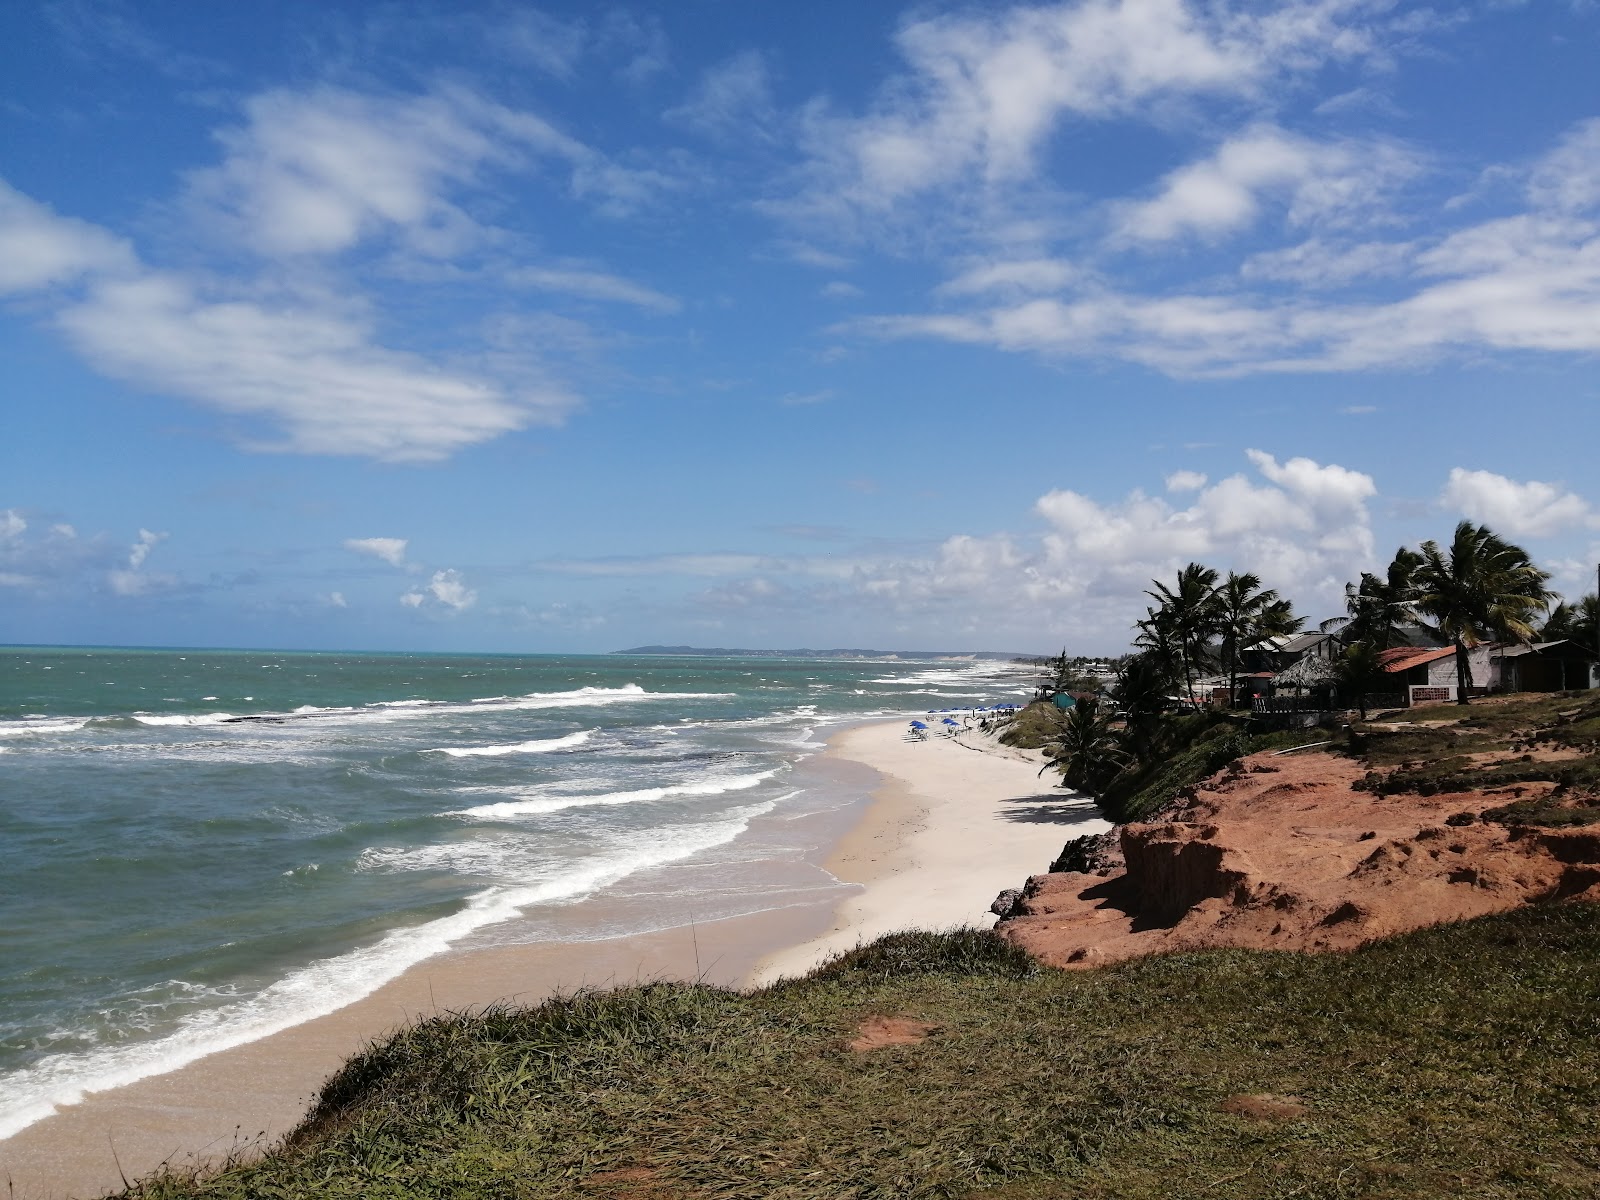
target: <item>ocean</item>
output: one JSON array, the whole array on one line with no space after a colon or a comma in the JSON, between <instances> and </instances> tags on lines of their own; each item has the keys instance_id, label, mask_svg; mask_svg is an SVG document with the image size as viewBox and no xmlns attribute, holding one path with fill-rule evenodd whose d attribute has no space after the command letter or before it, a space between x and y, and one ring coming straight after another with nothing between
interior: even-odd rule
<instances>
[{"instance_id":1,"label":"ocean","mask_svg":"<svg viewBox=\"0 0 1600 1200\"><path fill-rule=\"evenodd\" d=\"M806 765L831 727L856 720L1011 702L1028 692L1033 672L1003 662L603 656L510 656L14 647L0 654L0 1139L92 1091L133 1081L336 1010L444 949L621 935L825 900L842 886L815 866L816 817L862 800ZM596 920L571 918L588 901Z\"/></svg>"}]
</instances>

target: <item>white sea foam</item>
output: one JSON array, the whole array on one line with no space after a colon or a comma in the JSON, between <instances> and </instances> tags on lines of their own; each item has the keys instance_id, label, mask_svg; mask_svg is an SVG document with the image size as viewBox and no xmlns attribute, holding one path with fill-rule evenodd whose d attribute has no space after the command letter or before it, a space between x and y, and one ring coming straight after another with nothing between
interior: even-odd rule
<instances>
[{"instance_id":1,"label":"white sea foam","mask_svg":"<svg viewBox=\"0 0 1600 1200\"><path fill-rule=\"evenodd\" d=\"M81 719L60 719L28 720L0 722L0 737L10 737L30 735L67 733L78 731L88 724L88 718Z\"/></svg>"},{"instance_id":2,"label":"white sea foam","mask_svg":"<svg viewBox=\"0 0 1600 1200\"><path fill-rule=\"evenodd\" d=\"M784 768L775 768L761 773L708 780L699 782L593 795L560 795L536 794L520 800L499 802L446 813L441 815L482 819L501 819L551 813L577 807L612 806L651 802L677 796L710 796L754 787L775 775Z\"/></svg>"},{"instance_id":3,"label":"white sea foam","mask_svg":"<svg viewBox=\"0 0 1600 1200\"><path fill-rule=\"evenodd\" d=\"M427 753L441 753L452 757L499 756L513 754L550 752L572 748L586 743L596 730L581 730L562 737L509 744L467 747L449 747L423 751Z\"/></svg>"},{"instance_id":4,"label":"white sea foam","mask_svg":"<svg viewBox=\"0 0 1600 1200\"><path fill-rule=\"evenodd\" d=\"M749 821L772 810L772 801L733 811L724 821L684 828L645 831L608 853L575 864L563 874L523 885L491 887L468 898L463 908L453 915L388 934L373 946L358 949L302 967L249 999L198 1012L182 1020L175 1032L155 1040L48 1057L7 1077L0 1109L0 1141L92 1093L123 1086L150 1076L172 1071L213 1053L256 1040L331 1013L368 995L415 964L442 952L474 931L515 918L525 908L541 904L570 903L639 870L676 861L732 840L748 827Z\"/></svg>"},{"instance_id":5,"label":"white sea foam","mask_svg":"<svg viewBox=\"0 0 1600 1200\"><path fill-rule=\"evenodd\" d=\"M221 712L209 714L156 714L138 713L132 714L134 721L147 726L210 726L222 724L234 720L237 714Z\"/></svg>"}]
</instances>

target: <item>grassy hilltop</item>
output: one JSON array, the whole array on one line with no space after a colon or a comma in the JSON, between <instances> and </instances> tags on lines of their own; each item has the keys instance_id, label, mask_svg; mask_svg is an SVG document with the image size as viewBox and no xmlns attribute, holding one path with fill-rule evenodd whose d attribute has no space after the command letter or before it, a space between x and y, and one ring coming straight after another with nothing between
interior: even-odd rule
<instances>
[{"instance_id":1,"label":"grassy hilltop","mask_svg":"<svg viewBox=\"0 0 1600 1200\"><path fill-rule=\"evenodd\" d=\"M1220 1197L1355 1196L1594 1197L1600 1185L1600 905L1565 904L1421 932L1338 957L1233 951L1159 957L1092 972L1047 971L988 933L892 935L804 978L745 996L704 986L657 984L421 1023L361 1054L332 1079L303 1127L267 1158L201 1179L153 1178L128 1193L149 1200L184 1197L816 1197ZM901 1017L909 1043L852 1050L865 1022Z\"/></svg>"}]
</instances>

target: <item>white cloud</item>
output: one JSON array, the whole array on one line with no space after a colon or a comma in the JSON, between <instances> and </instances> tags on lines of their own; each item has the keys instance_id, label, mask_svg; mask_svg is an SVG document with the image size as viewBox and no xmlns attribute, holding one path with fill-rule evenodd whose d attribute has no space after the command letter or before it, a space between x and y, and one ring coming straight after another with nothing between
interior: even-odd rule
<instances>
[{"instance_id":1,"label":"white cloud","mask_svg":"<svg viewBox=\"0 0 1600 1200\"><path fill-rule=\"evenodd\" d=\"M459 571L452 569L435 571L426 589L434 600L458 612L470 607L477 602L477 593L466 585Z\"/></svg>"},{"instance_id":2,"label":"white cloud","mask_svg":"<svg viewBox=\"0 0 1600 1200\"><path fill-rule=\"evenodd\" d=\"M0 586L39 593L87 591L98 587L108 571L126 568L128 552L102 535L81 539L71 524L57 523L38 533L23 513L15 509L0 510Z\"/></svg>"},{"instance_id":3,"label":"white cloud","mask_svg":"<svg viewBox=\"0 0 1600 1200\"><path fill-rule=\"evenodd\" d=\"M1536 207L1577 214L1600 211L1600 116L1579 122L1567 133L1558 145L1535 165L1529 181L1529 198Z\"/></svg>"},{"instance_id":4,"label":"white cloud","mask_svg":"<svg viewBox=\"0 0 1600 1200\"><path fill-rule=\"evenodd\" d=\"M358 554L375 557L396 567L406 567L406 553L409 539L382 537L346 539L343 544L346 549Z\"/></svg>"},{"instance_id":5,"label":"white cloud","mask_svg":"<svg viewBox=\"0 0 1600 1200\"><path fill-rule=\"evenodd\" d=\"M864 293L860 287L846 281L835 280L828 283L819 291L825 297L836 299L849 299L861 297Z\"/></svg>"},{"instance_id":6,"label":"white cloud","mask_svg":"<svg viewBox=\"0 0 1600 1200\"><path fill-rule=\"evenodd\" d=\"M1419 248L1418 243L1368 242L1340 245L1315 237L1296 245L1252 255L1241 264L1240 273L1245 280L1290 283L1309 288L1328 289L1344 287L1357 280L1395 277L1405 274L1413 264Z\"/></svg>"},{"instance_id":7,"label":"white cloud","mask_svg":"<svg viewBox=\"0 0 1600 1200\"><path fill-rule=\"evenodd\" d=\"M1566 529L1581 526L1600 527L1600 519L1588 502L1577 495L1556 485L1538 481L1517 482L1493 472L1455 467L1440 495L1441 504L1503 535L1513 537L1549 537Z\"/></svg>"},{"instance_id":8,"label":"white cloud","mask_svg":"<svg viewBox=\"0 0 1600 1200\"><path fill-rule=\"evenodd\" d=\"M834 213L849 210L880 213L921 192L967 180L986 189L1028 180L1035 174L1040 150L1059 124L1070 115L1099 118L1146 112L1164 100L1189 96L1250 97L1274 76L1366 52L1372 39L1355 21L1369 5L1349 0L1300 0L1264 7L1165 0L1079 0L1072 2L927 17L903 24L895 40L908 69L885 84L867 116L842 118L814 105L808 119L808 187L790 211Z\"/></svg>"},{"instance_id":9,"label":"white cloud","mask_svg":"<svg viewBox=\"0 0 1600 1200\"><path fill-rule=\"evenodd\" d=\"M275 90L256 95L246 103L246 124L218 134L226 154L220 166L193 172L189 179L190 208L230 238L263 255L336 254L385 229L404 231L413 250L450 254L481 236L474 221L446 198L448 188L472 182L484 164L510 164L522 150L555 155L589 168L595 155L536 116L500 107L459 90L412 97L383 97L324 87L305 91Z\"/></svg>"},{"instance_id":10,"label":"white cloud","mask_svg":"<svg viewBox=\"0 0 1600 1200\"><path fill-rule=\"evenodd\" d=\"M1176 170L1165 179L1159 194L1150 200L1124 206L1114 237L1131 242L1163 242L1190 235L1209 240L1245 229L1257 222L1265 195L1281 196L1290 225L1356 220L1376 212L1384 194L1397 183L1417 173L1415 158L1398 147L1387 143L1318 142L1266 125L1252 128L1226 140L1211 156Z\"/></svg>"},{"instance_id":11,"label":"white cloud","mask_svg":"<svg viewBox=\"0 0 1600 1200\"><path fill-rule=\"evenodd\" d=\"M888 338L927 337L1049 355L1115 358L1140 363L1175 376L1344 371L1425 364L1457 350L1483 350L1588 353L1600 352L1600 222L1530 213L1467 227L1413 257L1410 292L1397 299L1321 301L1309 296L1271 300L1245 294L1187 292L1148 296L1098 288L1067 299L1044 297L972 311L866 318L842 328Z\"/></svg>"},{"instance_id":12,"label":"white cloud","mask_svg":"<svg viewBox=\"0 0 1600 1200\"><path fill-rule=\"evenodd\" d=\"M437 605L458 613L472 607L477 601L479 594L468 586L460 572L454 569L442 569L434 572L427 584L410 590L399 597L399 602L406 607L421 608L427 605Z\"/></svg>"},{"instance_id":13,"label":"white cloud","mask_svg":"<svg viewBox=\"0 0 1600 1200\"><path fill-rule=\"evenodd\" d=\"M170 535L164 532L157 533L141 528L138 532L138 539L131 548L128 563L128 567L132 570L137 570L142 567L151 550L162 541L167 539Z\"/></svg>"},{"instance_id":14,"label":"white cloud","mask_svg":"<svg viewBox=\"0 0 1600 1200\"><path fill-rule=\"evenodd\" d=\"M507 274L508 282L589 299L625 303L656 312L671 313L678 312L682 304L675 298L618 276L593 270L538 268L517 268Z\"/></svg>"},{"instance_id":15,"label":"white cloud","mask_svg":"<svg viewBox=\"0 0 1600 1200\"><path fill-rule=\"evenodd\" d=\"M706 71L685 103L662 114L668 121L687 126L709 135L727 138L772 140L775 117L770 81L770 72L765 58L758 51L744 50L722 63Z\"/></svg>"},{"instance_id":16,"label":"white cloud","mask_svg":"<svg viewBox=\"0 0 1600 1200\"><path fill-rule=\"evenodd\" d=\"M887 616L911 629L933 627L1003 638L1003 621L1030 638L1048 628L1078 644L1108 651L1127 644L1152 578L1169 579L1189 561L1257 573L1314 620L1340 610L1344 584L1375 564L1369 505L1377 492L1372 478L1339 465L1249 451L1251 468L1211 484L1196 472L1176 472L1170 479L1191 496L1182 504L1137 490L1110 502L1066 488L1048 492L1034 506L1045 528L1037 535L959 533L929 549L785 559L725 555L713 565L722 581L697 597L706 606L780 618L787 624L820 610L878 624ZM1007 596L1004 614L995 613L994 596ZM649 567L662 570L675 564L655 560Z\"/></svg>"},{"instance_id":17,"label":"white cloud","mask_svg":"<svg viewBox=\"0 0 1600 1200\"><path fill-rule=\"evenodd\" d=\"M179 584L177 578L169 574L150 572L143 569L150 552L161 542L167 540L169 534L140 528L136 540L130 548L125 567L107 572L107 581L113 592L120 596L133 597L171 590Z\"/></svg>"},{"instance_id":18,"label":"white cloud","mask_svg":"<svg viewBox=\"0 0 1600 1200\"><path fill-rule=\"evenodd\" d=\"M1184 469L1180 469L1166 476L1164 482L1167 491L1176 493L1197 491L1204 487L1208 481L1208 477L1202 473Z\"/></svg>"},{"instance_id":19,"label":"white cloud","mask_svg":"<svg viewBox=\"0 0 1600 1200\"><path fill-rule=\"evenodd\" d=\"M0 179L0 294L27 292L51 286L72 283L89 274L132 270L136 259L127 243L95 225L61 215L20 193Z\"/></svg>"},{"instance_id":20,"label":"white cloud","mask_svg":"<svg viewBox=\"0 0 1600 1200\"><path fill-rule=\"evenodd\" d=\"M334 591L328 595L328 603L331 607L343 609L348 607L348 603L342 592Z\"/></svg>"},{"instance_id":21,"label":"white cloud","mask_svg":"<svg viewBox=\"0 0 1600 1200\"><path fill-rule=\"evenodd\" d=\"M392 461L428 461L534 423L555 423L573 402L556 390L535 390L512 397L503 386L371 342L370 321L356 314L293 298L270 304L248 299L202 297L191 283L174 275L150 273L137 280L102 282L81 302L64 309L56 320L80 352L104 374L171 395L182 396L238 416L264 418L286 428L286 439L242 438L251 448L372 457Z\"/></svg>"},{"instance_id":22,"label":"white cloud","mask_svg":"<svg viewBox=\"0 0 1600 1200\"><path fill-rule=\"evenodd\" d=\"M1080 280L1082 273L1074 264L1056 259L1033 259L989 262L970 267L954 278L940 285L938 292L951 295L978 294L993 291L1027 293L1056 292Z\"/></svg>"}]
</instances>

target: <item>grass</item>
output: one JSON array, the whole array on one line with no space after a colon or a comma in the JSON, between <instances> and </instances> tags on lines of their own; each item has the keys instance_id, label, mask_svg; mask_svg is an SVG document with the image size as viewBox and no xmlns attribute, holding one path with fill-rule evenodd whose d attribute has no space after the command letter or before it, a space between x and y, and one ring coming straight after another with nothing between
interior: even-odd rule
<instances>
[{"instance_id":1,"label":"grass","mask_svg":"<svg viewBox=\"0 0 1600 1200\"><path fill-rule=\"evenodd\" d=\"M1058 743L1065 720L1065 712L1050 701L1029 703L1008 720L997 738L1003 744L1025 749L1044 749Z\"/></svg>"},{"instance_id":2,"label":"grass","mask_svg":"<svg viewBox=\"0 0 1600 1200\"><path fill-rule=\"evenodd\" d=\"M1427 930L1340 957L1233 951L1160 957L1093 972L1049 972L989 933L899 934L848 955L808 977L746 996L703 986L658 984L423 1022L358 1057L330 1082L312 1116L281 1151L205 1178L154 1177L128 1193L143 1200L264 1197L552 1197L719 1198L1058 1197L1594 1197L1600 1186L1600 906L1572 904ZM847 1045L862 1019L877 1015L906 1016L937 1028L926 1042L855 1054ZM1257 1122L1219 1107L1239 1093L1293 1095L1306 1104L1303 1119Z\"/></svg>"},{"instance_id":3,"label":"grass","mask_svg":"<svg viewBox=\"0 0 1600 1200\"><path fill-rule=\"evenodd\" d=\"M1555 795L1524 799L1490 810L1483 816L1503 823L1555 827L1600 823L1600 700L1587 693L1560 693L1548 696L1513 697L1461 707L1451 706L1452 726L1367 724L1354 730L1350 745L1373 769L1355 786L1382 795L1409 793L1424 795L1502 788L1533 783L1555 783ZM1533 750L1575 751L1578 757L1540 759Z\"/></svg>"}]
</instances>

